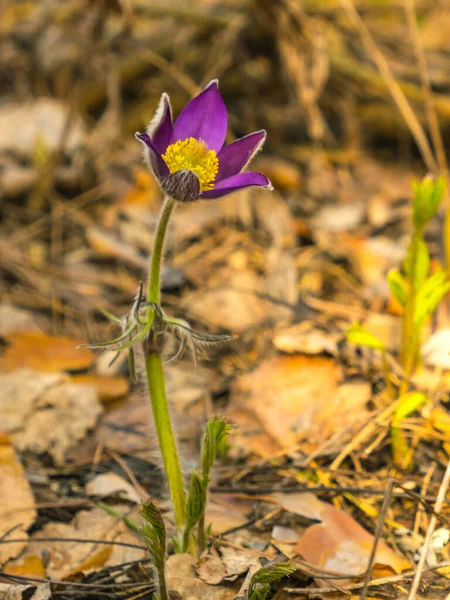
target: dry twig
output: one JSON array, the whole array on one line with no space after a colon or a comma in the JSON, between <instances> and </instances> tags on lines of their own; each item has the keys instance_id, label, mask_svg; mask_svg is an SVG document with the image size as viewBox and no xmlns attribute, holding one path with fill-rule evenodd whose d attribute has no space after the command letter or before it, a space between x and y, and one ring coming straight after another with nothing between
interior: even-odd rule
<instances>
[{"instance_id":1,"label":"dry twig","mask_svg":"<svg viewBox=\"0 0 450 600\"><path fill-rule=\"evenodd\" d=\"M444 503L445 499L450 483L450 461L449 461L437 496L434 508L434 512L430 519L429 525L427 531L425 541L421 553L419 562L407 600L415 600L417 592L424 569L432 535L435 529L438 517Z\"/></svg>"}]
</instances>

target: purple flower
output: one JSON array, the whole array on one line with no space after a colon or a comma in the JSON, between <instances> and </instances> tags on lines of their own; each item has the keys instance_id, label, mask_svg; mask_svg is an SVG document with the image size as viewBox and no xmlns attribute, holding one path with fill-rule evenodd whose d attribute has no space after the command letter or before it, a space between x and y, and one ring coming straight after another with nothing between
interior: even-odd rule
<instances>
[{"instance_id":1,"label":"purple flower","mask_svg":"<svg viewBox=\"0 0 450 600\"><path fill-rule=\"evenodd\" d=\"M212 80L201 93L187 104L173 125L171 107L168 95L163 93L157 110L145 133L136 133L136 137L144 146L144 155L146 162L157 178L165 193L179 201L190 202L199 199L214 199L250 186L257 186L273 189L266 175L254 172L241 172L261 148L266 138L266 132L262 130L248 135L228 145L224 145L227 128L227 110L218 89L218 80Z\"/></svg>"}]
</instances>

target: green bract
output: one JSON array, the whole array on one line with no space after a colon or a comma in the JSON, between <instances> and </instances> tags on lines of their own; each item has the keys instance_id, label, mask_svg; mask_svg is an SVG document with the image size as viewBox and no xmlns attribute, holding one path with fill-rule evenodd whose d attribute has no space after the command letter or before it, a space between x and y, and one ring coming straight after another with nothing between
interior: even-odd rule
<instances>
[{"instance_id":1,"label":"green bract","mask_svg":"<svg viewBox=\"0 0 450 600\"><path fill-rule=\"evenodd\" d=\"M394 296L403 307L405 307L407 302L408 294L407 288L407 284L404 278L399 271L393 269L388 272L387 281L391 291Z\"/></svg>"},{"instance_id":2,"label":"green bract","mask_svg":"<svg viewBox=\"0 0 450 600\"><path fill-rule=\"evenodd\" d=\"M403 265L404 272L408 279L413 282L415 290L419 290L429 273L430 265L430 261L428 249L426 243L416 234L409 245L407 255Z\"/></svg>"},{"instance_id":3,"label":"green bract","mask_svg":"<svg viewBox=\"0 0 450 600\"><path fill-rule=\"evenodd\" d=\"M346 337L348 341L355 344L382 351L385 351L385 346L377 337L372 334L361 325L356 323L349 327L346 333Z\"/></svg>"},{"instance_id":4,"label":"green bract","mask_svg":"<svg viewBox=\"0 0 450 600\"><path fill-rule=\"evenodd\" d=\"M296 565L286 562L276 562L261 568L254 574L249 585L248 596L249 600L265 600L265 599L270 591L270 584L294 573L297 569Z\"/></svg>"},{"instance_id":5,"label":"green bract","mask_svg":"<svg viewBox=\"0 0 450 600\"><path fill-rule=\"evenodd\" d=\"M426 176L421 182L417 181L413 181L412 185L414 194L413 201L413 224L416 229L423 229L436 213L443 198L445 191L445 179L441 177L434 181L430 176Z\"/></svg>"},{"instance_id":6,"label":"green bract","mask_svg":"<svg viewBox=\"0 0 450 600\"><path fill-rule=\"evenodd\" d=\"M418 292L416 297L414 317L414 324L416 328L422 328L426 321L434 312L444 297L450 290L450 283L447 278L447 274L443 271L439 271L428 278Z\"/></svg>"}]
</instances>

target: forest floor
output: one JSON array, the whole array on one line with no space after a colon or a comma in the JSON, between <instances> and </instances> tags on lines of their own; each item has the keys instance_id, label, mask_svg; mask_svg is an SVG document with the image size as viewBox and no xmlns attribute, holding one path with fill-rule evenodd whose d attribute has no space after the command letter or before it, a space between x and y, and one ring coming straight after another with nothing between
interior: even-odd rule
<instances>
[{"instance_id":1,"label":"forest floor","mask_svg":"<svg viewBox=\"0 0 450 600\"><path fill-rule=\"evenodd\" d=\"M188 320L197 330L238 336L230 344L213 349L195 365L190 353L165 366L171 408L186 473L197 464L204 423L216 413L233 425L227 450L215 466L206 519L211 526L210 545L200 558L170 553L166 571L170 588L184 598L232 599L245 595L250 576L263 561L291 560L298 570L272 587L273 598L448 599L449 595L450 324L447 298L422 332L421 365L407 381L407 388L427 399L404 419L399 416L399 390L405 377L401 359L402 307L390 294L386 273L401 268L411 235L411 180L447 169L444 149L450 137L450 12L443 2L417 0L417 22L411 14L412 1L385 2L296 0L169 1L4 0L0 29L0 79L3 90L0 118L0 599L151 599L155 585L143 540L124 520L105 511L103 502L138 523L141 500L152 499L160 507L171 530L173 521L144 381L130 381L126 352L111 364L114 353L76 348L79 344L108 340L120 334L100 309L122 316L128 312L141 280L147 278L148 258L163 195L144 165L135 133L150 121L162 92L169 93L175 113L216 76L229 113L229 141L262 128L268 131L267 143L250 167L269 176L275 191L252 188L218 200L177 207L170 226L162 282L162 304L168 314ZM433 269L444 263L443 211L425 229ZM345 334L358 321L385 346L389 375L381 352L352 344ZM421 49L426 55L433 102L424 101ZM440 134L429 132L430 108L439 121ZM402 438L402 456L393 454L393 434Z\"/></svg>"}]
</instances>

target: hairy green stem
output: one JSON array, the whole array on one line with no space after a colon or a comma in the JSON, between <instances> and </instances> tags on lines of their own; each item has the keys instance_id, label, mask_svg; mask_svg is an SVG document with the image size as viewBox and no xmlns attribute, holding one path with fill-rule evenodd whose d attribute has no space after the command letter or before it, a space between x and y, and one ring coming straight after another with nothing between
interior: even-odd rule
<instances>
[{"instance_id":1,"label":"hairy green stem","mask_svg":"<svg viewBox=\"0 0 450 600\"><path fill-rule=\"evenodd\" d=\"M388 359L386 350L383 350L382 355L384 378L389 399L393 402L395 401L395 391L392 384L390 374Z\"/></svg>"},{"instance_id":2,"label":"hairy green stem","mask_svg":"<svg viewBox=\"0 0 450 600\"><path fill-rule=\"evenodd\" d=\"M169 595L166 582L165 573L165 567L163 563L160 568L158 570L158 583L159 599L162 600L169 600Z\"/></svg>"},{"instance_id":3,"label":"hairy green stem","mask_svg":"<svg viewBox=\"0 0 450 600\"><path fill-rule=\"evenodd\" d=\"M443 236L444 238L444 245L445 261L447 270L450 278L450 207L446 207L447 209L445 213L444 220ZM448 192L447 195L448 198Z\"/></svg>"},{"instance_id":4,"label":"hairy green stem","mask_svg":"<svg viewBox=\"0 0 450 600\"><path fill-rule=\"evenodd\" d=\"M145 363L148 385L155 424L171 498L174 509L176 525L180 530L184 527L186 515L186 496L179 458L172 427L166 394L164 374L160 354L155 350L146 351ZM160 216L155 235L149 273L148 292L148 303L160 304L160 275L165 237L170 216L175 205L175 201L171 197L166 197ZM148 317L149 324L153 319L154 311L150 306Z\"/></svg>"},{"instance_id":5,"label":"hairy green stem","mask_svg":"<svg viewBox=\"0 0 450 600\"><path fill-rule=\"evenodd\" d=\"M149 271L148 290L147 301L158 304L160 303L160 275L164 244L167 227L171 214L175 205L175 200L169 197L166 197L162 208L155 234L151 258L150 270Z\"/></svg>"},{"instance_id":6,"label":"hairy green stem","mask_svg":"<svg viewBox=\"0 0 450 600\"><path fill-rule=\"evenodd\" d=\"M402 360L405 376L402 382L400 390L400 396L407 392L410 378L414 369L417 350L414 346L415 330L414 321L416 298L416 273L415 271L418 258L418 252L421 236L419 231L415 231L412 238L411 257L411 272L409 278L409 291L408 298L403 317L402 340Z\"/></svg>"},{"instance_id":7,"label":"hairy green stem","mask_svg":"<svg viewBox=\"0 0 450 600\"><path fill-rule=\"evenodd\" d=\"M201 554L204 550L206 546L205 524L205 512L203 512L199 520L198 525L198 542L199 554Z\"/></svg>"},{"instance_id":8,"label":"hairy green stem","mask_svg":"<svg viewBox=\"0 0 450 600\"><path fill-rule=\"evenodd\" d=\"M181 528L185 525L186 507L186 497L179 459L174 437L172 427L165 390L165 382L161 359L159 354L151 351L146 357L146 368L148 384L156 429L174 510L177 527Z\"/></svg>"},{"instance_id":9,"label":"hairy green stem","mask_svg":"<svg viewBox=\"0 0 450 600\"><path fill-rule=\"evenodd\" d=\"M182 552L186 553L187 551L188 553L189 549L191 537L192 528L190 528L186 527L183 533L182 544Z\"/></svg>"}]
</instances>

